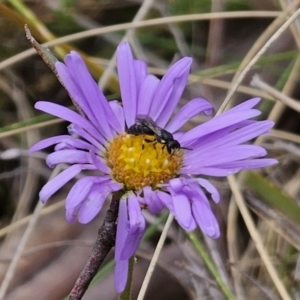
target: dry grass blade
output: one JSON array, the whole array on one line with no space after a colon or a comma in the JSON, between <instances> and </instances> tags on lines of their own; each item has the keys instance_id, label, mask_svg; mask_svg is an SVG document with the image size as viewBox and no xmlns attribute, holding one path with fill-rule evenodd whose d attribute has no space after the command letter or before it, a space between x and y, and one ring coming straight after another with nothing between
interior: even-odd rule
<instances>
[{"instance_id":1,"label":"dry grass blade","mask_svg":"<svg viewBox=\"0 0 300 300\"><path fill-rule=\"evenodd\" d=\"M225 108L233 95L244 78L245 76L258 60L272 44L296 19L300 14L300 7L283 25L279 28L265 44L257 53L245 67L237 78L229 92L221 106L216 115L220 114Z\"/></svg>"},{"instance_id":2,"label":"dry grass blade","mask_svg":"<svg viewBox=\"0 0 300 300\"><path fill-rule=\"evenodd\" d=\"M41 46L46 47L50 47L65 43L74 41L90 37L113 32L130 29L161 25L170 23L183 22L189 22L194 21L215 19L222 18L228 19L235 18L272 18L276 17L281 14L278 12L258 11L250 12L246 11L244 12L229 12L215 13L199 14L195 14L180 16L175 16L141 21L134 23L125 23L118 25L113 25L102 28L93 29L69 35L41 44ZM0 70L5 68L35 54L36 53L34 49L30 49L1 62L0 65Z\"/></svg>"},{"instance_id":3,"label":"dry grass blade","mask_svg":"<svg viewBox=\"0 0 300 300\"><path fill-rule=\"evenodd\" d=\"M167 220L163 230L160 237L159 241L157 244L155 251L153 255L149 266L141 288L138 296L137 300L143 300L152 275L156 264L160 253L164 244L169 229L173 221L174 217L170 214Z\"/></svg>"},{"instance_id":4,"label":"dry grass blade","mask_svg":"<svg viewBox=\"0 0 300 300\"><path fill-rule=\"evenodd\" d=\"M271 135L274 137L282 139L293 142L300 144L300 136L295 134L278 130L273 129L272 131L271 129Z\"/></svg>"},{"instance_id":5,"label":"dry grass blade","mask_svg":"<svg viewBox=\"0 0 300 300\"><path fill-rule=\"evenodd\" d=\"M280 279L277 272L272 263L270 258L267 253L261 239L260 235L257 230L255 226L249 211L246 205L242 195L235 178L232 174L231 176L228 176L228 181L238 207L244 220L258 252L259 252L261 258L268 272L274 283L276 288L281 296L283 300L292 300L286 289L284 283Z\"/></svg>"},{"instance_id":6,"label":"dry grass blade","mask_svg":"<svg viewBox=\"0 0 300 300\"><path fill-rule=\"evenodd\" d=\"M105 88L110 76L114 69L116 64L116 52L115 52L110 60L108 65L102 75L99 81L99 85L101 89ZM146 0L144 1L143 1L141 6L139 10L135 16L132 22L133 24L144 19L149 11L153 4L154 0ZM126 41L130 41L133 39L134 31L133 29L129 29L131 30L127 30L121 41L122 42Z\"/></svg>"},{"instance_id":7,"label":"dry grass blade","mask_svg":"<svg viewBox=\"0 0 300 300\"><path fill-rule=\"evenodd\" d=\"M34 129L43 128L49 126L50 126L63 122L61 119L54 119L56 120L45 121L43 122L30 125L21 127L17 129L13 129L5 132L0 133L0 139L3 138L18 134Z\"/></svg>"},{"instance_id":8,"label":"dry grass blade","mask_svg":"<svg viewBox=\"0 0 300 300\"><path fill-rule=\"evenodd\" d=\"M297 80L300 68L300 55L298 55L298 56L292 71L285 85L282 90L282 93L286 95L290 95L294 90L296 85L297 85ZM273 108L268 117L268 119L276 122L280 117L282 115L283 111L286 107L283 102L276 102L275 106Z\"/></svg>"},{"instance_id":9,"label":"dry grass blade","mask_svg":"<svg viewBox=\"0 0 300 300\"><path fill-rule=\"evenodd\" d=\"M262 90L269 95L274 99L276 99L280 101L289 107L297 111L298 112L300 112L300 103L297 101L289 97L278 91L266 83L261 80L258 75L255 75L252 80L251 83L251 85L258 88Z\"/></svg>"}]
</instances>

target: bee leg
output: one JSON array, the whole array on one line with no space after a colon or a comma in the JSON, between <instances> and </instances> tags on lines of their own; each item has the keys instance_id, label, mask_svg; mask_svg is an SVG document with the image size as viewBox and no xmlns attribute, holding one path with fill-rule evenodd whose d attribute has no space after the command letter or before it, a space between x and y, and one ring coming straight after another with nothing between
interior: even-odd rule
<instances>
[{"instance_id":1,"label":"bee leg","mask_svg":"<svg viewBox=\"0 0 300 300\"><path fill-rule=\"evenodd\" d=\"M144 139L145 142L150 143L156 141L154 140Z\"/></svg>"}]
</instances>

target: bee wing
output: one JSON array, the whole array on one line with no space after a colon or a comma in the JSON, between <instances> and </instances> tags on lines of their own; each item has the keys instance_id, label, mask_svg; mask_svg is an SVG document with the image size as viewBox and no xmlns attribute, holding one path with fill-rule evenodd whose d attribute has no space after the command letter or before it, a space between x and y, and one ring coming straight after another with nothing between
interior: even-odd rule
<instances>
[{"instance_id":1,"label":"bee wing","mask_svg":"<svg viewBox=\"0 0 300 300\"><path fill-rule=\"evenodd\" d=\"M156 125L155 121L149 116L141 114L137 114L139 115L136 115L136 122L141 124L144 123L146 122L144 121L146 121L155 125Z\"/></svg>"},{"instance_id":2,"label":"bee wing","mask_svg":"<svg viewBox=\"0 0 300 300\"><path fill-rule=\"evenodd\" d=\"M137 115L136 118L136 123L140 124L147 127L152 130L155 134L160 136L161 134L161 129L155 122L152 118L146 115Z\"/></svg>"}]
</instances>

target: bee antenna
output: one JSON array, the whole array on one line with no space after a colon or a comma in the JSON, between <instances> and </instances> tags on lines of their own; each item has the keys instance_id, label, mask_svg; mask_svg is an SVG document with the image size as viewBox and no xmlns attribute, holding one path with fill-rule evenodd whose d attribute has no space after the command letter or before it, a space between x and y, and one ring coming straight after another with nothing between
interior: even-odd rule
<instances>
[{"instance_id":1,"label":"bee antenna","mask_svg":"<svg viewBox=\"0 0 300 300\"><path fill-rule=\"evenodd\" d=\"M193 150L193 149L185 147L181 147L181 149L188 150Z\"/></svg>"}]
</instances>

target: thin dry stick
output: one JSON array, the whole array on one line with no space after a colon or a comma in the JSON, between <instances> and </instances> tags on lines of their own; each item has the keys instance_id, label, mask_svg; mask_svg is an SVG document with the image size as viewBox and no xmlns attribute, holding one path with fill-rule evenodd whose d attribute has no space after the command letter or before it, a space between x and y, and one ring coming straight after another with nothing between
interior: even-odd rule
<instances>
[{"instance_id":1,"label":"thin dry stick","mask_svg":"<svg viewBox=\"0 0 300 300\"><path fill-rule=\"evenodd\" d=\"M282 94L283 93L287 95L290 95L294 89L296 84L297 84L299 74L300 64L300 56L299 53L296 61L291 72L287 81L282 90ZM282 103L283 102L276 102L276 103L269 114L268 119L276 122L280 117L284 108L287 106ZM262 140L259 137L258 141Z\"/></svg>"},{"instance_id":2,"label":"thin dry stick","mask_svg":"<svg viewBox=\"0 0 300 300\"><path fill-rule=\"evenodd\" d=\"M237 231L238 227L237 226L238 212L238 208L235 202L230 199L227 217L228 217L227 226L227 239L229 259L230 263L233 281L234 288L236 295L236 299L242 300L246 300L245 294L246 292L242 283L242 278L240 275L239 270L235 267L235 263L238 262L239 258L238 249L240 245L238 240Z\"/></svg>"},{"instance_id":3,"label":"thin dry stick","mask_svg":"<svg viewBox=\"0 0 300 300\"><path fill-rule=\"evenodd\" d=\"M255 75L252 80L251 83L251 85L258 88L262 90L273 97L275 99L277 99L289 107L297 111L298 112L300 112L300 103L293 99L278 91L266 83L261 80L258 75Z\"/></svg>"},{"instance_id":4,"label":"thin dry stick","mask_svg":"<svg viewBox=\"0 0 300 300\"><path fill-rule=\"evenodd\" d=\"M0 85L1 90L5 92L10 97L11 101L15 104L17 111L17 115L20 122L30 119L31 115L31 110L30 110L27 97L24 94L24 89L18 79L12 74L10 74L13 83L11 85L5 78L1 78ZM35 183L37 182L36 178L37 174L33 172L25 172L25 178L22 177L24 182L23 186L22 191L18 200L18 204L13 216L11 223L12 223L19 219L28 214L29 204L32 198L36 191ZM30 145L35 144L39 139L39 133L35 131L30 132L26 132L26 135L24 137L26 142L24 148L26 148ZM27 164L27 169L34 169L39 167L38 161L32 157L28 157ZM6 237L2 244L2 247L9 243L10 238Z\"/></svg>"},{"instance_id":5,"label":"thin dry stick","mask_svg":"<svg viewBox=\"0 0 300 300\"><path fill-rule=\"evenodd\" d=\"M233 78L230 85L230 89L239 76L244 68L248 65L249 62L257 52L267 41L271 36L277 28L278 28L282 25L286 18L288 14L289 13L295 9L299 2L299 0L294 0L293 3L286 8L285 12L280 14L268 27L259 37L245 56L242 61L239 67L239 68Z\"/></svg>"},{"instance_id":6,"label":"thin dry stick","mask_svg":"<svg viewBox=\"0 0 300 300\"><path fill-rule=\"evenodd\" d=\"M3 300L5 296L10 283L13 277L18 263L20 258L21 257L29 237L33 231L35 225L39 217L41 210L43 206L43 204L39 199L38 204L37 204L27 227L19 243L13 258L9 266L1 285L0 290L0 300ZM56 166L51 175L49 179L50 180L53 178L59 173L61 169L60 165L59 165L57 166Z\"/></svg>"},{"instance_id":7,"label":"thin dry stick","mask_svg":"<svg viewBox=\"0 0 300 300\"><path fill-rule=\"evenodd\" d=\"M291 25L291 29L290 27L293 36L298 48L300 48L300 37L299 32L300 34L299 27L299 20L296 20L294 24ZM291 1L287 0L289 1L283 0L279 0L280 5L283 11L287 11L286 10L290 3L291 5ZM296 9L291 10L294 12L295 10Z\"/></svg>"},{"instance_id":8,"label":"thin dry stick","mask_svg":"<svg viewBox=\"0 0 300 300\"><path fill-rule=\"evenodd\" d=\"M231 88L239 77L243 69L247 66L249 62L254 56L268 40L271 36L283 23L287 17L289 13L293 11L298 4L300 0L295 0L292 4L287 7L286 8L285 12L281 13L268 27L259 37L245 56L242 61L230 84Z\"/></svg>"},{"instance_id":9,"label":"thin dry stick","mask_svg":"<svg viewBox=\"0 0 300 300\"><path fill-rule=\"evenodd\" d=\"M169 216L167 220L159 240L152 258L148 269L141 288L138 296L137 300L143 300L152 275L156 264L164 243L167 236L168 231L171 225L174 218L173 215L169 214Z\"/></svg>"},{"instance_id":10,"label":"thin dry stick","mask_svg":"<svg viewBox=\"0 0 300 300\"><path fill-rule=\"evenodd\" d=\"M277 11L255 11L251 12L247 11L242 11L238 12L224 12L218 13L196 14L160 18L141 21L134 23L126 23L104 27L105 28L98 28L85 31L65 36L48 42L40 45L46 47L50 47L69 42L93 36L100 35L117 31L125 30L133 28L140 28L145 27L156 26L164 24L180 22L186 22L215 19L220 18L224 18L228 19L233 18L274 18L278 17L281 13ZM0 70L18 62L22 59L24 59L37 53L34 49L29 49L14 56L0 63Z\"/></svg>"},{"instance_id":11,"label":"thin dry stick","mask_svg":"<svg viewBox=\"0 0 300 300\"><path fill-rule=\"evenodd\" d=\"M224 20L220 19L216 19L218 20L213 20L210 22L208 36L207 49L209 49L206 54L206 68L210 68L211 67L216 66L219 64L220 56L222 52L221 49L223 41L224 24ZM224 8L225 4L223 0L212 0L211 3L211 10L214 12L219 12L224 10Z\"/></svg>"},{"instance_id":12,"label":"thin dry stick","mask_svg":"<svg viewBox=\"0 0 300 300\"><path fill-rule=\"evenodd\" d=\"M115 67L116 63L116 52L115 52L110 60L108 65L101 77L99 83L100 88L103 89L106 85ZM144 19L151 7L152 7L154 0L147 0L143 1L141 6L134 18L132 22L133 24ZM128 40L130 41L132 38L134 33L134 29L129 29L125 34L122 39L121 42Z\"/></svg>"},{"instance_id":13,"label":"thin dry stick","mask_svg":"<svg viewBox=\"0 0 300 300\"><path fill-rule=\"evenodd\" d=\"M28 214L31 199L33 198L37 190L37 174L33 172L27 172L24 179L24 184L18 200L18 204L14 214L11 223L19 219ZM18 112L19 120L21 122L31 118L32 116L31 106L27 98L21 88L17 88L17 84L12 88L10 88L10 91L11 99L16 106ZM25 147L26 149L30 146L36 143L40 140L40 134L36 129L31 131L27 131L24 136L25 140ZM34 158L29 156L27 159L27 166L28 170L41 167L38 161ZM14 78L14 82L16 82L18 78Z\"/></svg>"},{"instance_id":14,"label":"thin dry stick","mask_svg":"<svg viewBox=\"0 0 300 300\"><path fill-rule=\"evenodd\" d=\"M115 193L112 197L109 210L107 212L103 223L101 227L98 232L98 235L91 252L85 265L80 273L72 290L69 296L69 300L80 300L83 296L98 270L108 253L115 244L116 228L116 222L118 214L120 195L119 193Z\"/></svg>"},{"instance_id":15,"label":"thin dry stick","mask_svg":"<svg viewBox=\"0 0 300 300\"><path fill-rule=\"evenodd\" d=\"M233 85L221 106L216 115L220 114L225 108L233 95L244 78L245 76L258 60L272 44L295 20L300 14L300 7L283 25L279 28L265 44L258 52L243 70Z\"/></svg>"},{"instance_id":16,"label":"thin dry stick","mask_svg":"<svg viewBox=\"0 0 300 300\"><path fill-rule=\"evenodd\" d=\"M175 24L169 23L167 25L171 35L172 35L176 44L178 50L181 56L189 56L190 54L190 50L185 40L184 34L180 28ZM166 1L155 1L154 3L154 7L158 10L163 17L167 17L171 15L170 10L170 6L168 2Z\"/></svg>"},{"instance_id":17,"label":"thin dry stick","mask_svg":"<svg viewBox=\"0 0 300 300\"><path fill-rule=\"evenodd\" d=\"M223 80L213 79L208 79L210 78L204 79L198 78L197 82L198 81L202 83L200 84L203 84L207 85L224 89L228 90L230 87L231 86L229 82ZM243 93L251 95L255 95L264 98L268 98L268 94L253 88L247 86L239 85L237 89L239 91ZM192 74L192 78L194 77Z\"/></svg>"},{"instance_id":18,"label":"thin dry stick","mask_svg":"<svg viewBox=\"0 0 300 300\"><path fill-rule=\"evenodd\" d=\"M240 190L239 189L235 176L231 175L227 177L228 181L236 202L239 209L251 236L255 244L256 248L260 255L270 276L283 300L292 300L288 293L284 285L280 279L278 275L276 270L271 262L269 257L264 247L260 236L256 228L253 220Z\"/></svg>"},{"instance_id":19,"label":"thin dry stick","mask_svg":"<svg viewBox=\"0 0 300 300\"><path fill-rule=\"evenodd\" d=\"M272 129L271 131L271 135L274 137L287 140L291 142L294 142L300 144L300 136L295 134L283 131Z\"/></svg>"},{"instance_id":20,"label":"thin dry stick","mask_svg":"<svg viewBox=\"0 0 300 300\"><path fill-rule=\"evenodd\" d=\"M30 125L24 126L20 128L14 129L4 132L0 133L0 139L3 138L17 134L19 134L29 130L49 126L63 122L63 120L61 119L53 119L55 120L51 120L43 122Z\"/></svg>"}]
</instances>

